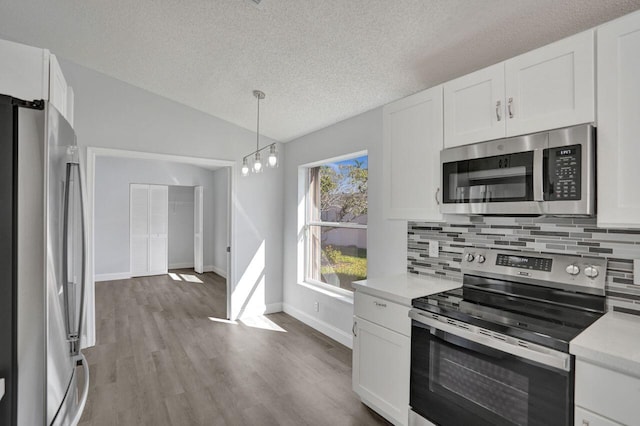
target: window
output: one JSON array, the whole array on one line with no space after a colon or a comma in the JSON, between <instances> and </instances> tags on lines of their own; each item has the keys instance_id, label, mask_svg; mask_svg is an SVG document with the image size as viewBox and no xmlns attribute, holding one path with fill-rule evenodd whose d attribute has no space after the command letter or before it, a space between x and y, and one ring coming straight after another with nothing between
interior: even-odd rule
<instances>
[{"instance_id":1,"label":"window","mask_svg":"<svg viewBox=\"0 0 640 426\"><path fill-rule=\"evenodd\" d=\"M306 180L305 259L305 282L312 283L352 292L351 282L358 280L365 279L367 275L367 204L368 156L360 154L349 158L325 162L304 168L306 175Z\"/></svg>"}]
</instances>

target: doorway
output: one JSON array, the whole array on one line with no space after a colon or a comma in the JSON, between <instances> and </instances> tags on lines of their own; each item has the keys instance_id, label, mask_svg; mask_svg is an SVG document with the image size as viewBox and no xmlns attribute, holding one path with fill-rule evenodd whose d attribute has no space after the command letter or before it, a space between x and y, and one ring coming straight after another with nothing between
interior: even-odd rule
<instances>
[{"instance_id":1,"label":"doorway","mask_svg":"<svg viewBox=\"0 0 640 426\"><path fill-rule=\"evenodd\" d=\"M88 232L87 323L85 340L89 346L95 344L95 281L114 280L128 278L134 275L130 267L129 228L130 211L127 204L124 219L118 221L116 216L122 217L122 213L104 215L104 209L118 210L112 207L117 203L104 200L122 189L125 172L116 171L104 179L104 167L110 162L121 168L127 165L138 174L126 183L126 202L129 203L129 188L130 184L165 186L167 190L166 195L167 217L171 215L172 208L182 218L189 230L189 242L183 232L182 246L177 248L182 254L189 253L188 257L168 257L172 249L173 238L167 222L167 273L172 266L193 268L205 274L218 273L217 282L226 288L225 300L227 320L230 314L231 297L230 284L233 280L234 255L228 249L234 236L233 227L235 211L231 202L235 184L234 161L217 160L96 148L87 148L87 187ZM185 169L201 169L197 178L185 177ZM122 231L126 227L126 247L119 250ZM117 262L118 257L127 256L125 261ZM110 254L104 251L105 246L111 250ZM216 178L201 177L207 174ZM110 222L104 223L105 215ZM112 271L104 270L110 266Z\"/></svg>"}]
</instances>

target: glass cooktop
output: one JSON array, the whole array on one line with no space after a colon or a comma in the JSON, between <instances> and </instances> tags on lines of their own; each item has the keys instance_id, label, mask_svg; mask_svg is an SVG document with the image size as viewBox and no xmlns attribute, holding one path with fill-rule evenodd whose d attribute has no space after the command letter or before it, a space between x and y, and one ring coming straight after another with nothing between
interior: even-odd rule
<instances>
[{"instance_id":1,"label":"glass cooktop","mask_svg":"<svg viewBox=\"0 0 640 426\"><path fill-rule=\"evenodd\" d=\"M412 300L413 307L468 323L500 333L566 352L568 352L570 341L605 313L605 297L565 291L546 287L469 275L465 275L462 288Z\"/></svg>"}]
</instances>

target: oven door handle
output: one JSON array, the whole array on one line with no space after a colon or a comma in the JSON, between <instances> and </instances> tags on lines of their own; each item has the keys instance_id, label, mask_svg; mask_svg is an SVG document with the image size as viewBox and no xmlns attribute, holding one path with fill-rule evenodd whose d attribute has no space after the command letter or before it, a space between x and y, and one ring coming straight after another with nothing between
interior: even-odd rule
<instances>
[{"instance_id":1,"label":"oven door handle","mask_svg":"<svg viewBox=\"0 0 640 426\"><path fill-rule=\"evenodd\" d=\"M524 359L540 364L565 371L571 371L571 358L569 354L565 353L532 343L525 342L528 347L521 346L518 342L518 339L507 336L502 336L505 340L494 337L495 333L473 325L451 320L453 323L448 322L446 317L438 316L438 319L425 315L415 309L409 310L409 317L419 323L429 326L433 334L438 330L481 345ZM464 325L465 329L455 325L457 323Z\"/></svg>"}]
</instances>

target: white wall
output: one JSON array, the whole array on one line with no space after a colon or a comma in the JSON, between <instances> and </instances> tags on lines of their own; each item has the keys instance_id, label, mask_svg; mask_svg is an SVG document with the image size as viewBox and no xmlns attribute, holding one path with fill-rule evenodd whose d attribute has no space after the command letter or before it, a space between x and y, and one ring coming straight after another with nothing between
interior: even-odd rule
<instances>
[{"instance_id":1,"label":"white wall","mask_svg":"<svg viewBox=\"0 0 640 426\"><path fill-rule=\"evenodd\" d=\"M406 243L407 225L406 221L391 221L383 219L382 208L382 109L378 108L285 144L286 157L284 163L284 204L285 208L284 243L284 310L347 345L351 346L351 332L353 309L352 302L343 298L334 297L298 283L298 242L301 235L298 226L298 207L300 203L298 189L298 169L301 165L360 151L367 150L369 158L368 207L368 276L373 277L406 272ZM314 311L314 301L319 301L319 312Z\"/></svg>"},{"instance_id":2,"label":"white wall","mask_svg":"<svg viewBox=\"0 0 640 426\"><path fill-rule=\"evenodd\" d=\"M168 263L169 269L182 268L192 268L194 265L194 186L169 186L168 191ZM212 210L208 216L213 216ZM209 233L213 230L209 228Z\"/></svg>"},{"instance_id":3,"label":"white wall","mask_svg":"<svg viewBox=\"0 0 640 426\"><path fill-rule=\"evenodd\" d=\"M75 91L75 124L78 142L81 147L97 147L234 161L239 165L243 156L255 148L255 131L244 129L225 121L60 58L65 78ZM283 168L268 170L258 176L240 177L240 166L234 168L232 180L236 192L232 194L233 239L231 245L234 257L232 268L232 317L242 312L279 309L282 299L283 183ZM269 100L276 98L278 94L271 94L262 102L261 121L287 118L270 116ZM255 114L255 99L250 92L246 94L247 114ZM263 146L274 141L267 138L261 138Z\"/></svg>"},{"instance_id":4,"label":"white wall","mask_svg":"<svg viewBox=\"0 0 640 426\"><path fill-rule=\"evenodd\" d=\"M226 250L228 239L227 240L228 194L229 169L218 169L213 174L214 177L212 190L213 208L212 212L213 220L213 227L212 231L213 239L213 250L212 269L221 276L227 277L227 260L228 254Z\"/></svg>"},{"instance_id":5,"label":"white wall","mask_svg":"<svg viewBox=\"0 0 640 426\"><path fill-rule=\"evenodd\" d=\"M95 200L95 276L99 280L130 276L129 217L129 187L130 183L190 186L192 204L193 200L193 186L204 186L204 267L213 265L213 190L214 172L193 165L158 161L101 156L96 159L95 176L95 188L97 196ZM193 263L193 203L190 207L189 220L191 229L187 248L190 252L190 262ZM171 254L172 246L170 220L169 239L169 250Z\"/></svg>"}]
</instances>

